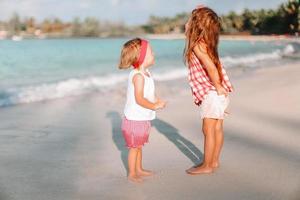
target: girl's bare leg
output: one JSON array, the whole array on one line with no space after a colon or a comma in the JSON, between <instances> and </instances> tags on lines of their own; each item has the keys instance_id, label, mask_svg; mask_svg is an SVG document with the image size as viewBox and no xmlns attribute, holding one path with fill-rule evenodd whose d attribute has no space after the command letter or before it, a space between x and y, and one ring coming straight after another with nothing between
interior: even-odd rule
<instances>
[{"instance_id":1,"label":"girl's bare leg","mask_svg":"<svg viewBox=\"0 0 300 200\"><path fill-rule=\"evenodd\" d=\"M198 174L209 173L213 172L212 164L214 151L215 145L215 129L217 121L216 119L206 118L204 118L203 121L203 125L202 129L204 134L204 161L200 166L194 167L191 168L187 170L187 173L192 174Z\"/></svg>"},{"instance_id":2,"label":"girl's bare leg","mask_svg":"<svg viewBox=\"0 0 300 200\"><path fill-rule=\"evenodd\" d=\"M141 147L139 148L138 149L137 155L136 170L136 174L139 176L149 176L153 175L153 172L152 171L143 169L142 164L142 147Z\"/></svg>"},{"instance_id":3,"label":"girl's bare leg","mask_svg":"<svg viewBox=\"0 0 300 200\"><path fill-rule=\"evenodd\" d=\"M213 156L212 167L214 168L218 168L219 166L219 159L223 144L224 140L223 125L223 119L219 119L216 124L215 131L215 146Z\"/></svg>"},{"instance_id":4,"label":"girl's bare leg","mask_svg":"<svg viewBox=\"0 0 300 200\"><path fill-rule=\"evenodd\" d=\"M129 149L128 158L128 170L129 168L128 176L128 180L135 182L141 183L142 181L141 177L137 175L136 170L136 164L137 160L138 148L131 148Z\"/></svg>"}]
</instances>

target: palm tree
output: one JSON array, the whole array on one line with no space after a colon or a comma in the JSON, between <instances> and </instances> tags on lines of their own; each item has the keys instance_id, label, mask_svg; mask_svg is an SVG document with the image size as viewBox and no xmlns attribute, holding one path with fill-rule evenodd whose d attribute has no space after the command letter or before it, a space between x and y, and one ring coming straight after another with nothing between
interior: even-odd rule
<instances>
[{"instance_id":1,"label":"palm tree","mask_svg":"<svg viewBox=\"0 0 300 200\"><path fill-rule=\"evenodd\" d=\"M281 8L284 12L285 24L286 27L285 27L289 33L293 34L300 31L299 22L300 24L300 4L299 0L290 0L285 4L283 4Z\"/></svg>"}]
</instances>

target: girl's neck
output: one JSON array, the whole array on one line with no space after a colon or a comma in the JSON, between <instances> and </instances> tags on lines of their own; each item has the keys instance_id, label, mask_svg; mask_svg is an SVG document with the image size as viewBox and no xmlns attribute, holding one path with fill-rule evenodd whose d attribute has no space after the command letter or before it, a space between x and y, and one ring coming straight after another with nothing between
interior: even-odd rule
<instances>
[{"instance_id":1,"label":"girl's neck","mask_svg":"<svg viewBox=\"0 0 300 200\"><path fill-rule=\"evenodd\" d=\"M138 69L140 71L144 73L146 73L148 71L148 67L145 67L141 65Z\"/></svg>"},{"instance_id":2,"label":"girl's neck","mask_svg":"<svg viewBox=\"0 0 300 200\"><path fill-rule=\"evenodd\" d=\"M149 76L151 76L149 74L148 67L141 66L136 70L138 70L144 74L144 75Z\"/></svg>"}]
</instances>

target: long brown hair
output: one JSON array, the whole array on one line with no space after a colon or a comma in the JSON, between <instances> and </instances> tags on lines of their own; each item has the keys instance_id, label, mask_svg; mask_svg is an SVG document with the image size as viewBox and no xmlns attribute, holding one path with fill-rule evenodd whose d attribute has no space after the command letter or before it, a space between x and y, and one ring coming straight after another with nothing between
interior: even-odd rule
<instances>
[{"instance_id":1,"label":"long brown hair","mask_svg":"<svg viewBox=\"0 0 300 200\"><path fill-rule=\"evenodd\" d=\"M221 80L223 79L222 70L221 64L219 59L218 48L219 38L221 26L220 18L218 16L213 10L207 7L201 7L193 10L188 23L188 27L186 31L186 43L184 51L184 60L187 64L191 59L194 47L200 43L204 43L206 47L207 52L209 56L217 68Z\"/></svg>"},{"instance_id":2,"label":"long brown hair","mask_svg":"<svg viewBox=\"0 0 300 200\"><path fill-rule=\"evenodd\" d=\"M134 38L134 39L127 41L123 46L121 53L119 65L119 69L126 69L130 68L132 64L138 60L141 46L141 41L143 41L139 38Z\"/></svg>"}]
</instances>

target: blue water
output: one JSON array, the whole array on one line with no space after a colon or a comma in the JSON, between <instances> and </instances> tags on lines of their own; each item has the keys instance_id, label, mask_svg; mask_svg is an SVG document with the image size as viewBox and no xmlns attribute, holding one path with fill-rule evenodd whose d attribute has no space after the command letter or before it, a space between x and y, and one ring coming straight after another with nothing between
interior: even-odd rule
<instances>
[{"instance_id":1,"label":"blue water","mask_svg":"<svg viewBox=\"0 0 300 200\"><path fill-rule=\"evenodd\" d=\"M122 45L128 39L52 39L50 40L25 40L18 42L7 40L0 41L0 106L59 98L76 94L81 94L112 85L116 82L123 81L127 72L118 70L117 66ZM290 54L294 54L298 47L294 45L280 42L258 42L236 41L221 41L219 49L220 55L225 67L254 67L275 61L279 63L283 59ZM156 62L152 70L157 74L162 74L161 79L173 71L176 75L184 73L185 67L183 63L182 57L184 46L184 40L151 40L150 42L155 53ZM53 93L52 97L49 93Z\"/></svg>"}]
</instances>

